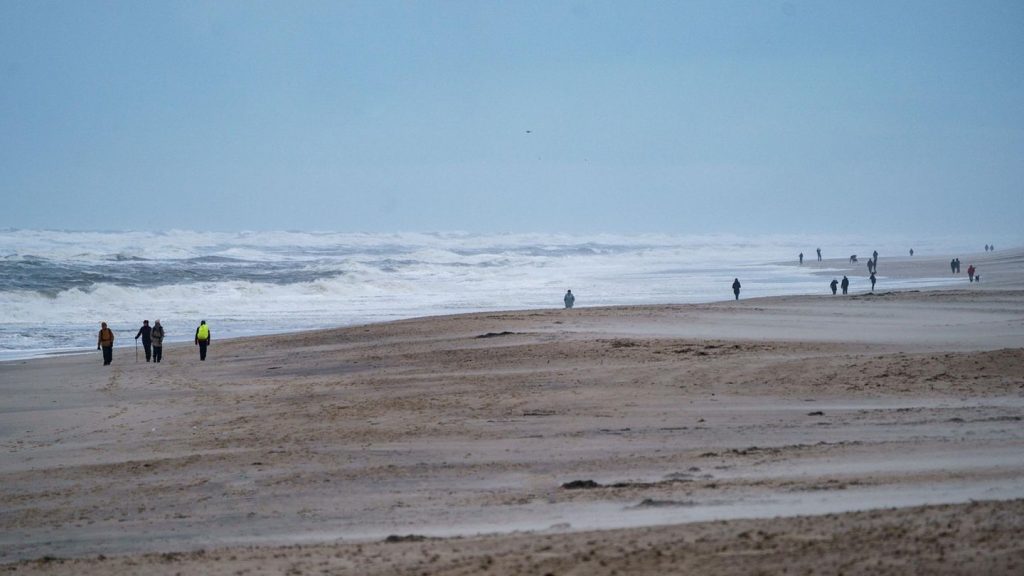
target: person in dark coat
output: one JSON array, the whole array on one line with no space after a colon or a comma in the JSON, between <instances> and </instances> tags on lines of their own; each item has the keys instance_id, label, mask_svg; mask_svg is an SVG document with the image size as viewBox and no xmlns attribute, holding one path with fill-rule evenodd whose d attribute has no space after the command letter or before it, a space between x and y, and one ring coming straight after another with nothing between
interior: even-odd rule
<instances>
[{"instance_id":1,"label":"person in dark coat","mask_svg":"<svg viewBox=\"0 0 1024 576\"><path fill-rule=\"evenodd\" d=\"M822 261L821 249L819 248L816 249L817 255L817 261L820 262Z\"/></svg>"},{"instance_id":2,"label":"person in dark coat","mask_svg":"<svg viewBox=\"0 0 1024 576\"><path fill-rule=\"evenodd\" d=\"M146 362L150 362L152 350L151 328L149 324L148 320L144 320L142 326L136 334L135 339L137 340L141 337L145 354Z\"/></svg>"},{"instance_id":3,"label":"person in dark coat","mask_svg":"<svg viewBox=\"0 0 1024 576\"><path fill-rule=\"evenodd\" d=\"M841 283L842 292L844 295L848 293L849 284L849 280L845 274Z\"/></svg>"},{"instance_id":4,"label":"person in dark coat","mask_svg":"<svg viewBox=\"0 0 1024 576\"><path fill-rule=\"evenodd\" d=\"M830 287L833 295L836 295L837 291L838 281L834 278L830 284Z\"/></svg>"},{"instance_id":5,"label":"person in dark coat","mask_svg":"<svg viewBox=\"0 0 1024 576\"><path fill-rule=\"evenodd\" d=\"M876 277L874 273L873 272L870 276L871 286L871 291L873 292L875 287L876 281Z\"/></svg>"},{"instance_id":6,"label":"person in dark coat","mask_svg":"<svg viewBox=\"0 0 1024 576\"><path fill-rule=\"evenodd\" d=\"M199 346L200 360L205 361L207 353L207 349L210 343L211 335L209 328L203 319L197 328L195 336L195 344Z\"/></svg>"},{"instance_id":7,"label":"person in dark coat","mask_svg":"<svg viewBox=\"0 0 1024 576\"><path fill-rule=\"evenodd\" d=\"M799 264L801 265L803 264L804 254L801 252L798 257L799 257Z\"/></svg>"},{"instance_id":8,"label":"person in dark coat","mask_svg":"<svg viewBox=\"0 0 1024 576\"><path fill-rule=\"evenodd\" d=\"M566 293L563 299L565 309L572 309L574 305L575 298L570 289Z\"/></svg>"},{"instance_id":9,"label":"person in dark coat","mask_svg":"<svg viewBox=\"0 0 1024 576\"><path fill-rule=\"evenodd\" d=\"M734 293L736 301L738 300L741 288L741 284L738 278L734 278L734 282L732 284L732 289Z\"/></svg>"}]
</instances>

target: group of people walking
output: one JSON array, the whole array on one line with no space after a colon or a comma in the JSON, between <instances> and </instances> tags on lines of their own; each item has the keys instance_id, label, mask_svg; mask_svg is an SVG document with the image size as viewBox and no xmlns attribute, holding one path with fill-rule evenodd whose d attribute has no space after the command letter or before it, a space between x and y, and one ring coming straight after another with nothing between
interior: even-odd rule
<instances>
[{"instance_id":1,"label":"group of people walking","mask_svg":"<svg viewBox=\"0 0 1024 576\"><path fill-rule=\"evenodd\" d=\"M980 282L980 275L976 273L978 269L972 264L970 264L967 270L967 274L970 282ZM951 273L958 274L961 272L961 264L959 258L954 258L950 263ZM986 249L988 249L989 245L986 245Z\"/></svg>"},{"instance_id":2,"label":"group of people walking","mask_svg":"<svg viewBox=\"0 0 1024 576\"><path fill-rule=\"evenodd\" d=\"M162 349L165 336L165 329L157 319L151 327L148 320L144 320L135 337L136 341L141 340L143 346L146 362L160 363L162 359ZM101 328L98 334L97 350L102 350L103 358L103 365L108 365L112 363L115 334L108 326L106 322L101 322ZM195 345L199 347L200 360L205 361L211 338L210 330L204 319L197 328L195 335Z\"/></svg>"},{"instance_id":3,"label":"group of people walking","mask_svg":"<svg viewBox=\"0 0 1024 576\"><path fill-rule=\"evenodd\" d=\"M872 251L872 256L867 262L867 269L871 286L870 291L874 292L877 280L878 251ZM833 295L837 294L840 288L843 294L849 294L850 280L845 274L841 281L835 278L830 282L829 286ZM972 263L967 270L970 282L980 282L980 276ZM739 299L742 286L738 278L733 278L732 289L735 300ZM575 300L570 289L564 296L565 308L572 308ZM955 274L960 273L960 261L958 257L950 261L951 271ZM816 252L818 262L822 261L821 249L817 247ZM797 257L802 266L804 259L804 253L800 252ZM986 245L985 251L994 251L994 246ZM851 255L850 262L856 262L856 255ZM910 256L914 256L914 249L909 249Z\"/></svg>"},{"instance_id":4,"label":"group of people walking","mask_svg":"<svg viewBox=\"0 0 1024 576\"><path fill-rule=\"evenodd\" d=\"M164 337L164 329L159 320L155 321L154 325L150 328L148 320L144 320L143 325L139 330L135 337L136 340L141 339L144 350L146 362L150 362L151 354L153 361L157 363L161 362L162 356L162 345Z\"/></svg>"},{"instance_id":5,"label":"group of people walking","mask_svg":"<svg viewBox=\"0 0 1024 576\"><path fill-rule=\"evenodd\" d=\"M842 292L844 295L848 293L850 282L847 276L845 274L841 282L834 278L829 285L833 295L837 295L837 286L841 286Z\"/></svg>"}]
</instances>

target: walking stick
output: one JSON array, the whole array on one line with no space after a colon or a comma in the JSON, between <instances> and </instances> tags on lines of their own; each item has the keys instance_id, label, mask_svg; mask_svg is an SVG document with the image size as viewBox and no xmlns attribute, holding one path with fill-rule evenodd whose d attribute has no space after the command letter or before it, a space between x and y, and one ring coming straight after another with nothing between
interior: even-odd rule
<instances>
[{"instance_id":1,"label":"walking stick","mask_svg":"<svg viewBox=\"0 0 1024 576\"><path fill-rule=\"evenodd\" d=\"M136 338L135 343L135 361L137 364L138 360L138 341Z\"/></svg>"}]
</instances>

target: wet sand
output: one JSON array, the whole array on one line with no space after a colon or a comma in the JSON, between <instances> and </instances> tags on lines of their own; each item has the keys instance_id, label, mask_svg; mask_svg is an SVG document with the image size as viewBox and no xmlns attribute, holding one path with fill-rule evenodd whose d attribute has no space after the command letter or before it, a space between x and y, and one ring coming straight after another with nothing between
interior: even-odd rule
<instances>
[{"instance_id":1,"label":"wet sand","mask_svg":"<svg viewBox=\"0 0 1024 576\"><path fill-rule=\"evenodd\" d=\"M114 366L102 367L98 354L0 363L0 561L15 573L305 573L552 574L777 573L1020 573L1024 560L1024 260L1024 252L975 259L984 282L924 291L755 299L706 304L505 312L429 318L309 333L214 342L204 364L192 346L168 346L162 364L134 363L126 351L116 351ZM881 260L879 272L914 276L925 258Z\"/></svg>"}]
</instances>

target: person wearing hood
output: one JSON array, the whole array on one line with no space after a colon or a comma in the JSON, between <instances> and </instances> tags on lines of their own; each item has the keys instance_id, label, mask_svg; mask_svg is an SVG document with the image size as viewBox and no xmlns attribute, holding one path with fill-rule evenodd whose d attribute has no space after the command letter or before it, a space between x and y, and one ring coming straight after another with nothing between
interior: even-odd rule
<instances>
[{"instance_id":1,"label":"person wearing hood","mask_svg":"<svg viewBox=\"0 0 1024 576\"><path fill-rule=\"evenodd\" d=\"M153 361L157 363L161 362L162 356L162 344L165 334L163 326L161 324L159 319L156 319L150 334L152 343Z\"/></svg>"},{"instance_id":2,"label":"person wearing hood","mask_svg":"<svg viewBox=\"0 0 1024 576\"><path fill-rule=\"evenodd\" d=\"M836 295L837 291L838 282L839 281L834 278L829 285L833 295Z\"/></svg>"},{"instance_id":3,"label":"person wearing hood","mask_svg":"<svg viewBox=\"0 0 1024 576\"><path fill-rule=\"evenodd\" d=\"M734 282L732 284L732 289L734 293L735 300L738 300L741 288L741 284L738 278L734 278Z\"/></svg>"},{"instance_id":4,"label":"person wearing hood","mask_svg":"<svg viewBox=\"0 0 1024 576\"><path fill-rule=\"evenodd\" d=\"M195 344L199 346L200 360L205 361L208 347L210 342L211 336L209 328L205 320L202 320L196 331L195 338Z\"/></svg>"},{"instance_id":5,"label":"person wearing hood","mask_svg":"<svg viewBox=\"0 0 1024 576\"><path fill-rule=\"evenodd\" d=\"M570 289L566 293L564 297L564 303L565 309L572 309L574 305L575 298Z\"/></svg>"}]
</instances>

